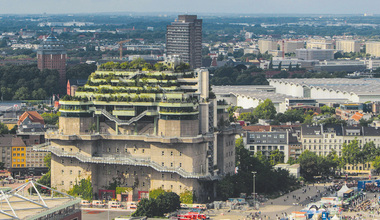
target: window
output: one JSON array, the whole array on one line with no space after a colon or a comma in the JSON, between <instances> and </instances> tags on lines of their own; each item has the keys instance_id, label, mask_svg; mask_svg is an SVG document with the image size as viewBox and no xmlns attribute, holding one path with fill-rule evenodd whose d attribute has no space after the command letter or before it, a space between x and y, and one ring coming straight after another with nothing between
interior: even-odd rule
<instances>
[{"instance_id":1,"label":"window","mask_svg":"<svg viewBox=\"0 0 380 220\"><path fill-rule=\"evenodd\" d=\"M64 164L64 159L61 159L61 163Z\"/></svg>"},{"instance_id":2,"label":"window","mask_svg":"<svg viewBox=\"0 0 380 220\"><path fill-rule=\"evenodd\" d=\"M162 151L162 156L164 156L164 151Z\"/></svg>"},{"instance_id":3,"label":"window","mask_svg":"<svg viewBox=\"0 0 380 220\"><path fill-rule=\"evenodd\" d=\"M70 170L70 174L72 174L72 170Z\"/></svg>"},{"instance_id":4,"label":"window","mask_svg":"<svg viewBox=\"0 0 380 220\"><path fill-rule=\"evenodd\" d=\"M126 147L125 149L125 153L129 152L128 151Z\"/></svg>"},{"instance_id":5,"label":"window","mask_svg":"<svg viewBox=\"0 0 380 220\"><path fill-rule=\"evenodd\" d=\"M179 156L182 156L182 152L181 151Z\"/></svg>"},{"instance_id":6,"label":"window","mask_svg":"<svg viewBox=\"0 0 380 220\"><path fill-rule=\"evenodd\" d=\"M173 163L171 163L171 167L173 167Z\"/></svg>"},{"instance_id":7,"label":"window","mask_svg":"<svg viewBox=\"0 0 380 220\"><path fill-rule=\"evenodd\" d=\"M142 153L145 153L145 149L142 149Z\"/></svg>"},{"instance_id":8,"label":"window","mask_svg":"<svg viewBox=\"0 0 380 220\"><path fill-rule=\"evenodd\" d=\"M164 178L164 174L161 174L161 177Z\"/></svg>"},{"instance_id":9,"label":"window","mask_svg":"<svg viewBox=\"0 0 380 220\"><path fill-rule=\"evenodd\" d=\"M21 156L24 156L24 153L22 153Z\"/></svg>"},{"instance_id":10,"label":"window","mask_svg":"<svg viewBox=\"0 0 380 220\"><path fill-rule=\"evenodd\" d=\"M64 174L64 170L61 170L61 174Z\"/></svg>"},{"instance_id":11,"label":"window","mask_svg":"<svg viewBox=\"0 0 380 220\"><path fill-rule=\"evenodd\" d=\"M78 173L79 177L81 174L81 170L79 170Z\"/></svg>"},{"instance_id":12,"label":"window","mask_svg":"<svg viewBox=\"0 0 380 220\"><path fill-rule=\"evenodd\" d=\"M112 150L109 148L108 147L107 152L110 152Z\"/></svg>"},{"instance_id":13,"label":"window","mask_svg":"<svg viewBox=\"0 0 380 220\"><path fill-rule=\"evenodd\" d=\"M164 166L164 162L162 162L162 166Z\"/></svg>"},{"instance_id":14,"label":"window","mask_svg":"<svg viewBox=\"0 0 380 220\"><path fill-rule=\"evenodd\" d=\"M173 156L173 151L171 151L171 156Z\"/></svg>"},{"instance_id":15,"label":"window","mask_svg":"<svg viewBox=\"0 0 380 220\"><path fill-rule=\"evenodd\" d=\"M64 185L64 181L63 182L62 180L61 185Z\"/></svg>"},{"instance_id":16,"label":"window","mask_svg":"<svg viewBox=\"0 0 380 220\"><path fill-rule=\"evenodd\" d=\"M281 138L285 138L285 135L284 134L280 134L279 137Z\"/></svg>"},{"instance_id":17,"label":"window","mask_svg":"<svg viewBox=\"0 0 380 220\"><path fill-rule=\"evenodd\" d=\"M145 182L142 182L142 186L144 187L145 186Z\"/></svg>"},{"instance_id":18,"label":"window","mask_svg":"<svg viewBox=\"0 0 380 220\"><path fill-rule=\"evenodd\" d=\"M134 149L134 153L136 153L137 149L135 147Z\"/></svg>"},{"instance_id":19,"label":"window","mask_svg":"<svg viewBox=\"0 0 380 220\"><path fill-rule=\"evenodd\" d=\"M119 148L116 148L116 152L119 153Z\"/></svg>"},{"instance_id":20,"label":"window","mask_svg":"<svg viewBox=\"0 0 380 220\"><path fill-rule=\"evenodd\" d=\"M173 174L170 174L171 178L173 178Z\"/></svg>"},{"instance_id":21,"label":"window","mask_svg":"<svg viewBox=\"0 0 380 220\"><path fill-rule=\"evenodd\" d=\"M70 186L74 185L73 184L72 180L71 182L70 180Z\"/></svg>"},{"instance_id":22,"label":"window","mask_svg":"<svg viewBox=\"0 0 380 220\"><path fill-rule=\"evenodd\" d=\"M179 163L179 167L182 167L182 163Z\"/></svg>"}]
</instances>

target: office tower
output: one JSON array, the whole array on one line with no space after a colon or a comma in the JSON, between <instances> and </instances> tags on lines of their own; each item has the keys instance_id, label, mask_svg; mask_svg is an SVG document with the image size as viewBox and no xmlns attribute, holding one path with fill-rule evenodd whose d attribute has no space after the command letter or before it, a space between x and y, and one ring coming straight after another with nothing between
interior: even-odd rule
<instances>
[{"instance_id":1,"label":"office tower","mask_svg":"<svg viewBox=\"0 0 380 220\"><path fill-rule=\"evenodd\" d=\"M191 68L195 69L201 67L202 63L202 19L197 19L197 15L179 15L177 20L176 20L167 26L167 31L166 52L168 56L173 55L179 55L184 62L189 63Z\"/></svg>"},{"instance_id":2,"label":"office tower","mask_svg":"<svg viewBox=\"0 0 380 220\"><path fill-rule=\"evenodd\" d=\"M58 70L59 74L59 78L60 84L63 87L67 86L66 85L66 60L67 56L66 51L62 42L61 42L52 34L50 34L40 45L37 51L38 67L41 71L45 69L54 69Z\"/></svg>"},{"instance_id":3,"label":"office tower","mask_svg":"<svg viewBox=\"0 0 380 220\"><path fill-rule=\"evenodd\" d=\"M213 183L224 175L233 173L235 166L235 143L236 127L218 124L222 118L227 119L226 106L209 96L209 74L207 70L200 69L185 73L152 71L108 70L101 67L96 72L92 73L86 85L77 89L75 96L60 101L61 106L58 132L46 133L46 138L50 140L48 144L35 147L38 151L52 152L52 163L51 184L59 190L69 190L75 182L85 178L91 178L93 189L100 199L109 197L108 186L116 181L123 187L130 189L127 193L134 201L147 197L150 190L161 188L165 190L170 190L178 194L188 191L193 192L199 201L204 201L208 198L214 198ZM115 198L114 191L111 197Z\"/></svg>"}]
</instances>

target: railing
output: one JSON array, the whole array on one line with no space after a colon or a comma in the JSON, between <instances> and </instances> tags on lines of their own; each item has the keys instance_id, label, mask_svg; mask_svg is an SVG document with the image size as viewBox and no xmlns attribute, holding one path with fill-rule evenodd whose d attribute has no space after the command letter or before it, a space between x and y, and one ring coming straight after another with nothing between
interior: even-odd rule
<instances>
[{"instance_id":1,"label":"railing","mask_svg":"<svg viewBox=\"0 0 380 220\"><path fill-rule=\"evenodd\" d=\"M63 150L53 146L49 143L42 144L33 146L33 150L37 151L50 152L60 157L68 157L75 158L82 162L89 163L112 164L140 166L150 167L157 171L162 172L167 172L176 173L180 175L185 178L208 179L215 180L219 178L218 176L213 176L209 174L203 174L188 172L183 169L179 167L175 168L171 168L158 164L158 163L147 158L134 158L130 156L121 156L111 155L95 157L96 156L87 156L80 153L79 152L75 153L62 151Z\"/></svg>"},{"instance_id":2,"label":"railing","mask_svg":"<svg viewBox=\"0 0 380 220\"><path fill-rule=\"evenodd\" d=\"M101 109L100 112L106 117L110 120L115 122L120 125L129 125L136 121L140 120L140 119L146 115L147 115L148 112L153 112L150 110L146 110L137 116L134 117L129 120L122 120L114 116L107 111L103 109Z\"/></svg>"}]
</instances>

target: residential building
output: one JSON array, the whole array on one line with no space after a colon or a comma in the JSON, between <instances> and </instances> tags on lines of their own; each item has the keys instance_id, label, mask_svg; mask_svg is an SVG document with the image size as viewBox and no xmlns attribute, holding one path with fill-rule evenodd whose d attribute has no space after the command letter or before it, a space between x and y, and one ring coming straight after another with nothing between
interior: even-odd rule
<instances>
[{"instance_id":1,"label":"residential building","mask_svg":"<svg viewBox=\"0 0 380 220\"><path fill-rule=\"evenodd\" d=\"M322 50L330 49L334 49L334 45L332 40L322 39L311 39L313 40L309 40L306 45L306 49L324 49Z\"/></svg>"},{"instance_id":2,"label":"residential building","mask_svg":"<svg viewBox=\"0 0 380 220\"><path fill-rule=\"evenodd\" d=\"M356 53L360 52L360 43L358 41L354 40L339 40L337 41L336 42L336 49L341 51L345 53L355 52Z\"/></svg>"},{"instance_id":3,"label":"residential building","mask_svg":"<svg viewBox=\"0 0 380 220\"><path fill-rule=\"evenodd\" d=\"M197 19L197 15L179 15L177 20L167 26L167 32L166 51L167 55L179 55L184 62L189 63L191 68L195 69L201 67L202 63L202 19Z\"/></svg>"},{"instance_id":4,"label":"residential building","mask_svg":"<svg viewBox=\"0 0 380 220\"><path fill-rule=\"evenodd\" d=\"M281 41L280 46L280 50L285 52L286 53L296 53L297 48L298 49L301 49L305 47L305 42L303 41L285 41L282 43Z\"/></svg>"},{"instance_id":5,"label":"residential building","mask_svg":"<svg viewBox=\"0 0 380 220\"><path fill-rule=\"evenodd\" d=\"M376 147L380 147L380 130L373 127L365 127L357 126L359 127L336 125L320 125L316 126L308 125L302 125L301 130L301 141L303 146L303 150L308 150L314 152L318 155L326 156L330 153L334 151L336 152L338 156L342 156L343 144L348 144L355 140L357 140L360 147L367 143L373 141ZM371 169L371 165L363 164L354 165L348 165L345 167L345 171L350 172L369 172L369 169Z\"/></svg>"},{"instance_id":6,"label":"residential building","mask_svg":"<svg viewBox=\"0 0 380 220\"><path fill-rule=\"evenodd\" d=\"M366 53L371 55L373 57L380 57L380 42L366 42L365 47L366 45Z\"/></svg>"},{"instance_id":7,"label":"residential building","mask_svg":"<svg viewBox=\"0 0 380 220\"><path fill-rule=\"evenodd\" d=\"M319 61L326 60L330 60L334 59L334 56L335 50L331 49L297 49L296 52L296 56L298 59L305 60L321 60Z\"/></svg>"},{"instance_id":8,"label":"residential building","mask_svg":"<svg viewBox=\"0 0 380 220\"><path fill-rule=\"evenodd\" d=\"M214 130L217 125L217 121L219 109L216 100L209 97L209 74L207 70L201 69L185 73L150 71L131 71L123 70L117 71L100 69L90 75L87 84L76 91L76 96L66 100L60 100L61 105L58 131L45 133L50 142L33 148L38 152L52 152L52 171L51 178L52 186L60 190L68 190L72 187L70 183L90 176L94 191L101 199L109 196L105 190L117 178L123 186L131 187L134 201L145 198L150 190L160 188L173 191L179 194L187 190L193 191L200 202L214 197L213 182L225 175L233 173L235 168L235 137L238 127L234 126L218 126L218 131Z\"/></svg>"},{"instance_id":9,"label":"residential building","mask_svg":"<svg viewBox=\"0 0 380 220\"><path fill-rule=\"evenodd\" d=\"M52 34L50 34L40 45L37 51L38 68L41 70L48 69L54 69L58 70L59 74L60 85L63 87L66 85L66 62L67 56L66 51L63 44Z\"/></svg>"},{"instance_id":10,"label":"residential building","mask_svg":"<svg viewBox=\"0 0 380 220\"><path fill-rule=\"evenodd\" d=\"M259 41L258 39L258 44L260 52L261 53L263 53L261 54L268 52L266 51L276 50L278 49L277 45L277 41L275 41L271 39L260 39Z\"/></svg>"},{"instance_id":11,"label":"residential building","mask_svg":"<svg viewBox=\"0 0 380 220\"><path fill-rule=\"evenodd\" d=\"M12 170L16 170L13 168L25 168L26 166L26 146L24 142L23 142L21 138L12 138Z\"/></svg>"},{"instance_id":12,"label":"residential building","mask_svg":"<svg viewBox=\"0 0 380 220\"><path fill-rule=\"evenodd\" d=\"M287 129L275 130L277 129L266 130L252 131L248 130L246 134L246 148L254 153L260 152L269 159L271 152L275 150L278 150L284 154L284 162L288 161L289 157L298 158L302 150L300 149L301 143L298 142L297 138L293 132L291 127L287 127ZM247 127L242 128L245 130ZM248 127L253 127L252 125Z\"/></svg>"}]
</instances>

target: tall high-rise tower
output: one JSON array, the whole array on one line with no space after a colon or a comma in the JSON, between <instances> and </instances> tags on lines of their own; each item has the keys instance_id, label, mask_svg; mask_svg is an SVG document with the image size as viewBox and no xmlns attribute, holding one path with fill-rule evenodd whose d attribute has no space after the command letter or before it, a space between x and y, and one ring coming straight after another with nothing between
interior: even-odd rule
<instances>
[{"instance_id":1,"label":"tall high-rise tower","mask_svg":"<svg viewBox=\"0 0 380 220\"><path fill-rule=\"evenodd\" d=\"M59 74L60 85L64 87L66 84L66 60L67 56L66 51L63 44L52 34L46 38L46 40L41 43L37 51L38 67L40 70L49 69L54 69L58 70Z\"/></svg>"},{"instance_id":2,"label":"tall high-rise tower","mask_svg":"<svg viewBox=\"0 0 380 220\"><path fill-rule=\"evenodd\" d=\"M197 15L179 15L177 20L173 22L167 26L167 39L166 43L167 55L180 55L183 61L189 63L192 68L197 68L201 67L202 49L202 19L197 19Z\"/></svg>"}]
</instances>

